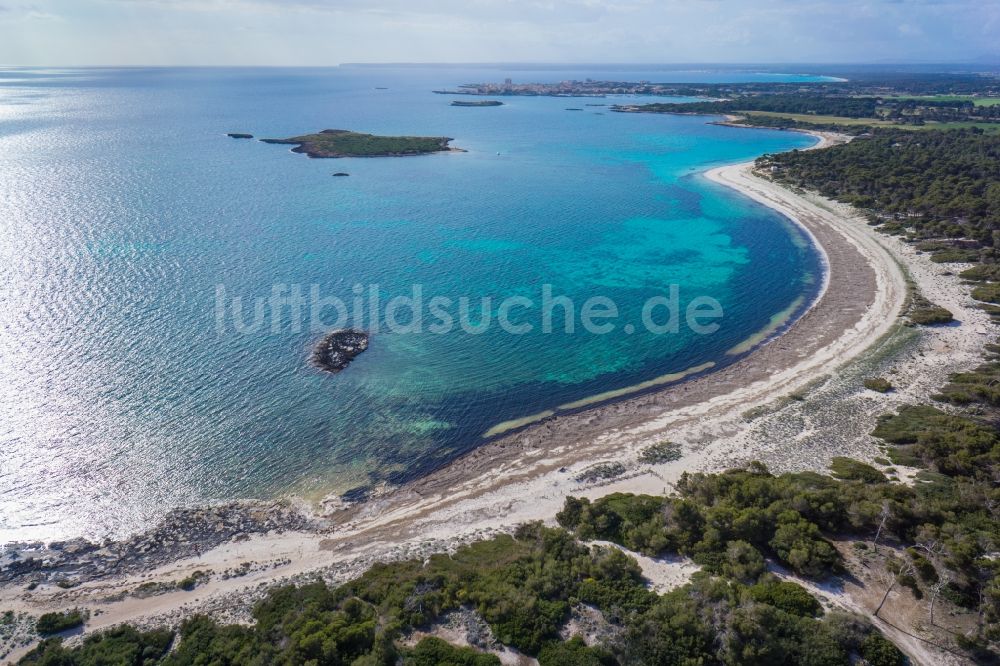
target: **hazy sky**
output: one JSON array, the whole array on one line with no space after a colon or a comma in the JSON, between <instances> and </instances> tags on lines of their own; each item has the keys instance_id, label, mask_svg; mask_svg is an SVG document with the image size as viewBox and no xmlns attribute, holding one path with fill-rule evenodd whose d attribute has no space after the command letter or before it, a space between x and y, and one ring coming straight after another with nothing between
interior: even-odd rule
<instances>
[{"instance_id":1,"label":"hazy sky","mask_svg":"<svg viewBox=\"0 0 1000 666\"><path fill-rule=\"evenodd\" d=\"M333 65L345 62L759 62L962 61L1000 53L1000 0L266 0L0 0L0 65L191 64Z\"/></svg>"}]
</instances>

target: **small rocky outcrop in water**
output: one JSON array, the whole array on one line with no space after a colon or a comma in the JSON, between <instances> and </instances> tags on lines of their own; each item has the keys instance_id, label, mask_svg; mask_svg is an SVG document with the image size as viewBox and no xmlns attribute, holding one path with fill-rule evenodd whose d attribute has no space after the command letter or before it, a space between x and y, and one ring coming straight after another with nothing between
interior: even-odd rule
<instances>
[{"instance_id":1,"label":"small rocky outcrop in water","mask_svg":"<svg viewBox=\"0 0 1000 666\"><path fill-rule=\"evenodd\" d=\"M329 333L317 343L312 355L312 361L317 367L332 373L338 373L349 365L353 359L366 350L368 346L368 334L364 331L356 329L338 329Z\"/></svg>"},{"instance_id":2,"label":"small rocky outcrop in water","mask_svg":"<svg viewBox=\"0 0 1000 666\"><path fill-rule=\"evenodd\" d=\"M346 177L350 175L349 173L343 172L338 172L331 174L335 177Z\"/></svg>"},{"instance_id":3,"label":"small rocky outcrop in water","mask_svg":"<svg viewBox=\"0 0 1000 666\"><path fill-rule=\"evenodd\" d=\"M242 133L228 133L227 136L231 138L238 139L250 139L254 138L252 134Z\"/></svg>"}]
</instances>

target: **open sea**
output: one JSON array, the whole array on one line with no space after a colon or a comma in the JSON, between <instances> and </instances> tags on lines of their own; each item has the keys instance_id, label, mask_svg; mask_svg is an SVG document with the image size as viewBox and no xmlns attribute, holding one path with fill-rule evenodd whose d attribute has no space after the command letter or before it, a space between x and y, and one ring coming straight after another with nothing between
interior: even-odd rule
<instances>
[{"instance_id":1,"label":"open sea","mask_svg":"<svg viewBox=\"0 0 1000 666\"><path fill-rule=\"evenodd\" d=\"M610 113L606 105L657 99L504 97L499 108L459 108L431 90L484 81L555 81L587 78L653 82L810 81L811 77L734 71L701 72L361 66L320 69L0 69L0 541L119 536L149 525L174 506L230 499L362 491L381 482L398 483L435 469L492 437L545 415L627 395L664 377L720 367L739 358L756 333L777 331L805 308L820 287L823 269L818 253L790 221L699 176L710 167L813 144L805 134L711 126L707 117ZM389 134L452 137L456 152L401 158L315 160L278 145L227 138L227 131L282 138L327 128ZM361 324L372 331L369 349L337 376L317 371L308 361L313 345L340 315L337 298L349 312L376 313ZM685 307L697 298L703 309L722 308L714 333L695 332L684 320ZM584 330L580 313L592 298L592 311L617 313L604 333ZM454 320L451 328L430 314L427 303L436 296ZM665 328L670 310L681 312L679 330L650 331L642 316ZM541 306L546 289L555 299L546 333ZM269 299L298 293L299 305ZM573 332L564 326L567 309L573 309Z\"/></svg>"}]
</instances>

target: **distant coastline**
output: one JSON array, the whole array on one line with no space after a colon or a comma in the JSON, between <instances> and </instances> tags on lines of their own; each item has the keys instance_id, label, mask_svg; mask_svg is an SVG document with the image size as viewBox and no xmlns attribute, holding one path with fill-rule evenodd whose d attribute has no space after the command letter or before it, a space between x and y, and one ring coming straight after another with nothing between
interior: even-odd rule
<instances>
[{"instance_id":1,"label":"distant coastline","mask_svg":"<svg viewBox=\"0 0 1000 666\"><path fill-rule=\"evenodd\" d=\"M601 98L611 95L647 95L662 96L682 94L677 90L690 88L684 84L661 84L645 82L605 81L565 81L557 83L515 83L509 79L501 83L479 83L463 84L454 89L440 89L431 91L437 94L449 95L498 96L540 96L563 97L592 97Z\"/></svg>"}]
</instances>

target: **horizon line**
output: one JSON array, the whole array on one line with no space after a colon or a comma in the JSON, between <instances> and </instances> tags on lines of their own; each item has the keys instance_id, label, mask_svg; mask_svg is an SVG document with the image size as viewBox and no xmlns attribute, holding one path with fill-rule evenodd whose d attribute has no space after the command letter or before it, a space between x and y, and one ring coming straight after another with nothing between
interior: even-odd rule
<instances>
[{"instance_id":1,"label":"horizon line","mask_svg":"<svg viewBox=\"0 0 1000 666\"><path fill-rule=\"evenodd\" d=\"M573 68L596 67L604 68L615 67L782 67L990 67L1000 66L1000 62L952 61L895 61L891 62L855 61L681 61L674 62L574 61L453 61L367 62L360 61L331 64L257 64L253 63L235 64L210 63L188 64L101 63L87 64L26 64L0 63L1 69L54 68L73 69L124 68L144 69L163 68L222 68L325 69L343 67L493 67L558 67Z\"/></svg>"}]
</instances>

